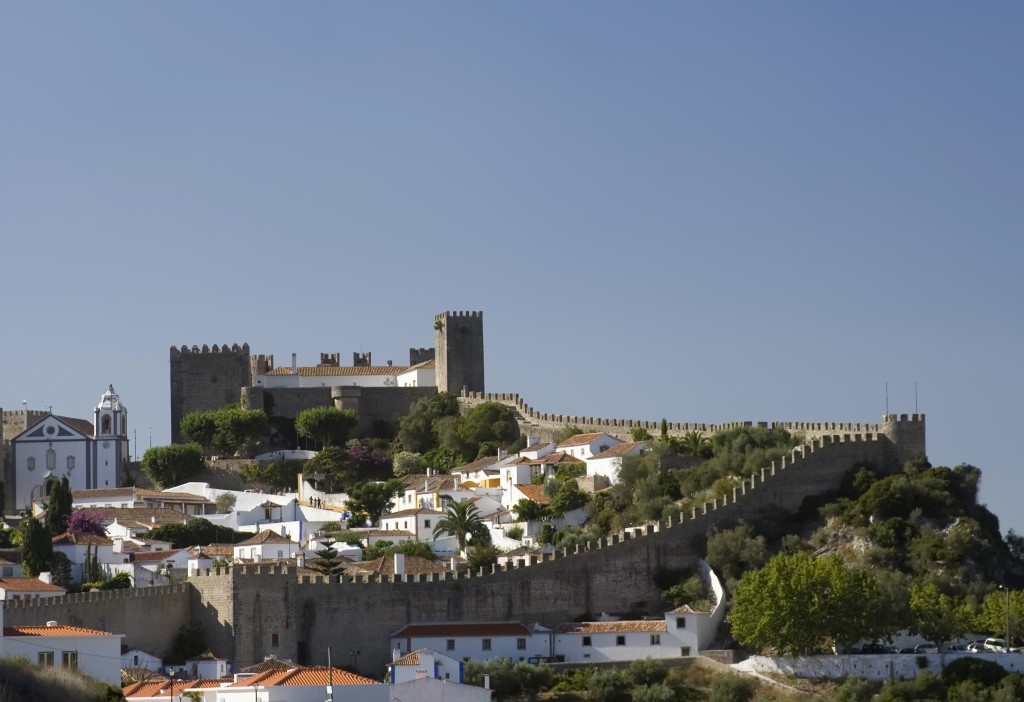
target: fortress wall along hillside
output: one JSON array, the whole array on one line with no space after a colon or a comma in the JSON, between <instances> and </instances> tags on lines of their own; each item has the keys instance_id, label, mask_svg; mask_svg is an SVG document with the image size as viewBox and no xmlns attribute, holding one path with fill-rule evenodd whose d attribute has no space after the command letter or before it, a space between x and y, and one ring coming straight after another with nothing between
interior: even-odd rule
<instances>
[{"instance_id":1,"label":"fortress wall along hillside","mask_svg":"<svg viewBox=\"0 0 1024 702\"><path fill-rule=\"evenodd\" d=\"M830 435L813 441L740 482L731 494L672 518L620 533L582 547L485 573L423 576L299 580L293 569L266 565L238 566L189 578L187 599L179 592L100 602L102 614L94 614L95 600L79 599L49 606L38 600L19 606L17 623L37 623L50 619L68 619L97 627L101 622L126 635L125 644L143 647L170 640L154 634L153 622L174 632L187 621L202 624L212 651L244 667L272 654L309 663L324 663L328 646L335 652L360 649L359 668L368 673L378 673L390 659L387 635L407 622L519 619L554 624L586 614L660 609L657 576L693 565L710 529L729 528L741 519L752 520L773 509L798 510L806 498L837 489L848 469L867 463L883 471L895 471L910 449L892 440L908 440L923 447L924 415L887 416L880 425L882 432Z\"/></svg>"}]
</instances>

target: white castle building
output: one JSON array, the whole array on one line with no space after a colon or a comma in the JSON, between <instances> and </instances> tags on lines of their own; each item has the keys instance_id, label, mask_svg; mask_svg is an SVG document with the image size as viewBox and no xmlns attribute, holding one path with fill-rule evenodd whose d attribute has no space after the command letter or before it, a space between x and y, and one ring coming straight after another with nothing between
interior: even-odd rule
<instances>
[{"instance_id":1,"label":"white castle building","mask_svg":"<svg viewBox=\"0 0 1024 702\"><path fill-rule=\"evenodd\" d=\"M72 492L76 490L119 486L119 477L129 460L129 442L127 428L127 412L111 384L94 410L93 436L86 435L61 418L50 413L11 439L11 483L9 489L15 510L31 510L32 501L45 502L54 483L67 476Z\"/></svg>"}]
</instances>

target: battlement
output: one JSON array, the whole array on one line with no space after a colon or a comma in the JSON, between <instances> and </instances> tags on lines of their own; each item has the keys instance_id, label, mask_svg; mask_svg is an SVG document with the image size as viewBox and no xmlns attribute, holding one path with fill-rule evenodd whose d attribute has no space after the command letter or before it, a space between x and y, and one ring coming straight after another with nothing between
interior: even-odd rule
<instances>
[{"instance_id":1,"label":"battlement","mask_svg":"<svg viewBox=\"0 0 1024 702\"><path fill-rule=\"evenodd\" d=\"M319 366L325 366L336 367L340 366L340 353L320 353L320 359Z\"/></svg>"},{"instance_id":2,"label":"battlement","mask_svg":"<svg viewBox=\"0 0 1024 702\"><path fill-rule=\"evenodd\" d=\"M4 601L3 606L4 611L49 609L75 604L104 602L116 600L135 600L151 598L161 598L171 594L180 594L189 592L188 586L184 584L169 585L140 588L129 588L110 590L94 590L87 592L67 594L55 597L23 599L9 599Z\"/></svg>"},{"instance_id":3,"label":"battlement","mask_svg":"<svg viewBox=\"0 0 1024 702\"><path fill-rule=\"evenodd\" d=\"M264 375L270 373L275 368L273 355L252 355L250 358L250 366L252 375Z\"/></svg>"},{"instance_id":4,"label":"battlement","mask_svg":"<svg viewBox=\"0 0 1024 702\"><path fill-rule=\"evenodd\" d=\"M367 352L363 353L355 352L353 354L353 367L367 367L372 366L372 352Z\"/></svg>"},{"instance_id":5,"label":"battlement","mask_svg":"<svg viewBox=\"0 0 1024 702\"><path fill-rule=\"evenodd\" d=\"M236 354L241 353L248 355L250 351L248 343L243 343L240 347L237 343L232 345L225 344L221 346L214 344L212 348L204 344L201 348L197 345L182 345L180 348L175 346L170 346L170 357L173 359L187 354L198 355L228 353L232 353Z\"/></svg>"},{"instance_id":6,"label":"battlement","mask_svg":"<svg viewBox=\"0 0 1024 702\"><path fill-rule=\"evenodd\" d=\"M446 311L435 315L435 321L444 321L449 318L478 318L482 319L483 313L482 311Z\"/></svg>"},{"instance_id":7,"label":"battlement","mask_svg":"<svg viewBox=\"0 0 1024 702\"><path fill-rule=\"evenodd\" d=\"M409 348L409 365L412 366L435 359L435 350L432 346L428 348Z\"/></svg>"}]
</instances>

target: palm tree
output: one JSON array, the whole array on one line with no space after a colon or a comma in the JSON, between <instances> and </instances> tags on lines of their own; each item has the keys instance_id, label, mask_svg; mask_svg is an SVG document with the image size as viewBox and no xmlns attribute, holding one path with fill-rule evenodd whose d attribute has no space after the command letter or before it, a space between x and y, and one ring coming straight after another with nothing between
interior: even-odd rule
<instances>
[{"instance_id":1,"label":"palm tree","mask_svg":"<svg viewBox=\"0 0 1024 702\"><path fill-rule=\"evenodd\" d=\"M439 520L433 530L433 535L436 540L441 533L456 536L460 553L464 551L468 536L478 540L486 533L487 529L476 506L470 502L453 503L447 510L445 517Z\"/></svg>"},{"instance_id":2,"label":"palm tree","mask_svg":"<svg viewBox=\"0 0 1024 702\"><path fill-rule=\"evenodd\" d=\"M680 443L683 449L687 455L698 457L706 457L712 445L711 440L699 431L690 431L682 436Z\"/></svg>"}]
</instances>

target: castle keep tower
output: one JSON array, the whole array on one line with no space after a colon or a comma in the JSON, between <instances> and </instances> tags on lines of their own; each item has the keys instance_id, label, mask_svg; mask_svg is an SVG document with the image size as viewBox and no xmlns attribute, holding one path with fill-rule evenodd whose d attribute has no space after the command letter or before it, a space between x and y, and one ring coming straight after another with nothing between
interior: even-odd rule
<instances>
[{"instance_id":1,"label":"castle keep tower","mask_svg":"<svg viewBox=\"0 0 1024 702\"><path fill-rule=\"evenodd\" d=\"M446 391L458 395L464 390L472 392L484 392L484 366L483 321L481 310L471 312L446 312L435 315L435 374L438 392Z\"/></svg>"},{"instance_id":2,"label":"castle keep tower","mask_svg":"<svg viewBox=\"0 0 1024 702\"><path fill-rule=\"evenodd\" d=\"M180 425L181 419L190 412L215 410L239 402L241 388L252 385L252 374L249 345L245 343L240 347L236 344L230 347L226 344L222 347L192 346L170 347L171 420L171 439L173 443L181 443Z\"/></svg>"}]
</instances>

